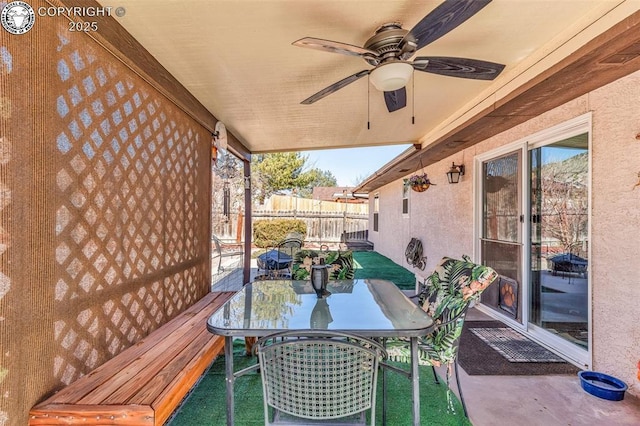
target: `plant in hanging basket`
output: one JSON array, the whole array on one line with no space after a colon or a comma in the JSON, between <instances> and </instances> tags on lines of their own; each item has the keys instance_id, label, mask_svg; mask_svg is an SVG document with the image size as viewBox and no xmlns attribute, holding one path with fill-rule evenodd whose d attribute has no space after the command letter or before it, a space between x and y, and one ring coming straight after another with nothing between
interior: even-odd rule
<instances>
[{"instance_id":1,"label":"plant in hanging basket","mask_svg":"<svg viewBox=\"0 0 640 426\"><path fill-rule=\"evenodd\" d=\"M423 192L427 190L431 185L436 185L431 183L426 173L419 175L413 175L405 181L405 186L408 187L417 192Z\"/></svg>"}]
</instances>

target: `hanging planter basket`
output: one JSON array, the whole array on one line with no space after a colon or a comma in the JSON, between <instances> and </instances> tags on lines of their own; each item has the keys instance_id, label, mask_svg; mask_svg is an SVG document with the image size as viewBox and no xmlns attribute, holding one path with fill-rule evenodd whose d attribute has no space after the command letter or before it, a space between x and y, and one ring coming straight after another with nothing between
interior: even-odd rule
<instances>
[{"instance_id":1,"label":"hanging planter basket","mask_svg":"<svg viewBox=\"0 0 640 426\"><path fill-rule=\"evenodd\" d=\"M410 187L413 191L418 192L423 192L427 190L432 184L428 178L426 173L419 175L414 175L405 181L405 186Z\"/></svg>"},{"instance_id":2,"label":"hanging planter basket","mask_svg":"<svg viewBox=\"0 0 640 426\"><path fill-rule=\"evenodd\" d=\"M430 184L426 183L424 184L417 184L411 185L411 189L416 192L423 192L427 190L430 186Z\"/></svg>"}]
</instances>

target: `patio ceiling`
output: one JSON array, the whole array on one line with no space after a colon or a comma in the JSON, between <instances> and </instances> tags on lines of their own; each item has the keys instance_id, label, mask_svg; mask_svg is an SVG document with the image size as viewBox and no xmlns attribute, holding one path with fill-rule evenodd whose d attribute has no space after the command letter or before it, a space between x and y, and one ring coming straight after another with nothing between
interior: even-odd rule
<instances>
[{"instance_id":1,"label":"patio ceiling","mask_svg":"<svg viewBox=\"0 0 640 426\"><path fill-rule=\"evenodd\" d=\"M565 60L586 44L638 11L639 0L494 0L463 24L418 51L418 55L470 57L505 64L505 70L493 81L468 80L418 72L407 88L408 106L390 114L386 109L382 95L363 78L311 105L301 105L301 101L325 87L347 76L373 67L359 58L292 46L293 41L309 36L361 46L381 24L398 21L407 30L440 4L441 0L360 0L356 1L298 0L181 0L100 0L101 5L126 8L126 14L115 19L217 119L225 123L228 130L250 153L355 147L411 143L424 152L435 149L442 156L478 141L458 138L460 131L520 96L517 108L524 108L522 94L531 92L540 83L546 81ZM411 149L362 186L365 190L398 177L417 164L416 150ZM521 110L520 117L532 115ZM415 113L411 99L415 97Z\"/></svg>"}]
</instances>

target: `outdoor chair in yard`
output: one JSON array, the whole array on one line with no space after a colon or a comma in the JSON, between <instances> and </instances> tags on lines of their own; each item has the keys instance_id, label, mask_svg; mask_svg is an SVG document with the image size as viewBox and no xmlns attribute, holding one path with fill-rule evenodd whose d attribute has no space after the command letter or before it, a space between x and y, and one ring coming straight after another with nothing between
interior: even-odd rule
<instances>
[{"instance_id":1,"label":"outdoor chair in yard","mask_svg":"<svg viewBox=\"0 0 640 426\"><path fill-rule=\"evenodd\" d=\"M353 252L350 250L343 251L329 250L327 246L321 246L320 250L310 249L299 250L294 257L292 269L292 276L294 280L311 280L311 272L313 265L319 265L322 258L325 264L329 266L329 280L350 280L354 278L355 274Z\"/></svg>"},{"instance_id":2,"label":"outdoor chair in yard","mask_svg":"<svg viewBox=\"0 0 640 426\"><path fill-rule=\"evenodd\" d=\"M281 242L275 247L269 249L258 257L257 261L258 269L258 276L263 279L292 279L292 266L295 254L302 248L303 244L302 238L294 237L288 237Z\"/></svg>"},{"instance_id":3,"label":"outdoor chair in yard","mask_svg":"<svg viewBox=\"0 0 640 426\"><path fill-rule=\"evenodd\" d=\"M325 424L339 425L366 424L366 412L370 411L370 424L375 425L376 384L379 361L386 357L385 349L376 341L349 333L329 331L289 331L276 333L260 338L254 347L258 355L264 393L265 425L287 424L291 425Z\"/></svg>"},{"instance_id":4,"label":"outdoor chair in yard","mask_svg":"<svg viewBox=\"0 0 640 426\"><path fill-rule=\"evenodd\" d=\"M464 255L462 260L444 257L434 271L420 286L418 293L414 296L421 307L434 319L435 327L431 333L419 339L419 364L431 366L437 383L436 367L447 364L446 379L448 387L452 368L455 369L455 377L464 413L468 417L459 380L457 357L460 338L466 313L471 303L478 300L483 291L499 276L492 268L474 263ZM387 340L386 345L390 360L409 363L410 359L409 341L401 338Z\"/></svg>"},{"instance_id":5,"label":"outdoor chair in yard","mask_svg":"<svg viewBox=\"0 0 640 426\"><path fill-rule=\"evenodd\" d=\"M217 236L212 235L212 240L214 244L212 248L213 259L217 259L217 268L215 268L214 273L221 273L225 271L225 267L223 264L223 258L236 257L240 260L244 254L243 248L241 243L230 243L223 244Z\"/></svg>"}]
</instances>

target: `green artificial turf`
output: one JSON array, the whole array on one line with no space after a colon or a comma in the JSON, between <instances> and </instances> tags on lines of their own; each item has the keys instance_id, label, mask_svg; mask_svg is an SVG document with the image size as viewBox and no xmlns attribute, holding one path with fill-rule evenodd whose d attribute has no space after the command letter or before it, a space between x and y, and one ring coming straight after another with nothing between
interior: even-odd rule
<instances>
[{"instance_id":1,"label":"green artificial turf","mask_svg":"<svg viewBox=\"0 0 640 426\"><path fill-rule=\"evenodd\" d=\"M224 357L220 355L174 416L167 424L173 426L226 425L225 363ZM464 415L459 400L446 386L443 379L440 384L435 384L430 367L420 367L421 424L436 426L468 426L472 425ZM239 426L253 426L264 425L262 386L259 372L237 378L235 385L235 424ZM387 372L387 425L402 426L412 424L411 403L411 383L407 378L396 373ZM244 356L244 345L242 340L234 345L234 367L236 371L258 361L255 357ZM378 384L376 424L382 425L382 386Z\"/></svg>"},{"instance_id":2,"label":"green artificial turf","mask_svg":"<svg viewBox=\"0 0 640 426\"><path fill-rule=\"evenodd\" d=\"M226 425L226 402L224 357L220 355L167 425L172 426ZM440 385L434 383L430 367L420 367L421 423L438 426L471 426L470 422L464 417L459 400L446 386L443 379ZM390 280L402 289L415 289L415 275L386 257L376 252L363 252L357 251L353 253L356 279L376 278ZM259 373L252 373L238 378L235 383L235 424L241 426L264 425L262 387ZM400 426L412 424L410 382L406 377L387 371L387 425ZM244 352L244 343L240 341L234 345L234 367L235 371L258 361L253 357L245 357ZM376 420L376 424L382 424L382 412L381 385L379 385Z\"/></svg>"},{"instance_id":3,"label":"green artificial turf","mask_svg":"<svg viewBox=\"0 0 640 426\"><path fill-rule=\"evenodd\" d=\"M395 283L401 289L411 290L415 288L415 276L412 272L397 264L390 259L374 251L355 251L353 254L356 279L363 278L376 278L389 280Z\"/></svg>"}]
</instances>

